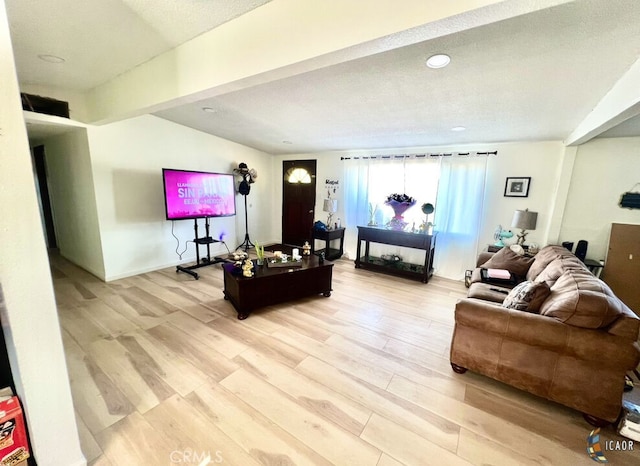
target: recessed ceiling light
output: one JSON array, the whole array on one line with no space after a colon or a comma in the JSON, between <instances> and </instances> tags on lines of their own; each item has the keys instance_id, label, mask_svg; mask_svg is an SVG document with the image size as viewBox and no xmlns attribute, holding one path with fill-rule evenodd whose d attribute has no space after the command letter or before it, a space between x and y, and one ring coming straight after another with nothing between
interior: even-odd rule
<instances>
[{"instance_id":1,"label":"recessed ceiling light","mask_svg":"<svg viewBox=\"0 0 640 466\"><path fill-rule=\"evenodd\" d=\"M204 107L203 106L202 111L209 113L216 113L217 111L217 110L211 107Z\"/></svg>"},{"instance_id":2,"label":"recessed ceiling light","mask_svg":"<svg viewBox=\"0 0 640 466\"><path fill-rule=\"evenodd\" d=\"M466 129L466 127L462 126L456 126L451 128L451 131L459 132L467 130Z\"/></svg>"},{"instance_id":3,"label":"recessed ceiling light","mask_svg":"<svg viewBox=\"0 0 640 466\"><path fill-rule=\"evenodd\" d=\"M428 58L426 62L427 66L434 69L442 68L446 66L450 63L450 57L445 54L437 54Z\"/></svg>"},{"instance_id":4,"label":"recessed ceiling light","mask_svg":"<svg viewBox=\"0 0 640 466\"><path fill-rule=\"evenodd\" d=\"M44 61L51 63L64 63L66 60L63 58L58 56L46 54L42 54L38 55L38 58Z\"/></svg>"},{"instance_id":5,"label":"recessed ceiling light","mask_svg":"<svg viewBox=\"0 0 640 466\"><path fill-rule=\"evenodd\" d=\"M282 143L284 144L288 144L288 145L292 144L292 142L287 140L283 140Z\"/></svg>"}]
</instances>

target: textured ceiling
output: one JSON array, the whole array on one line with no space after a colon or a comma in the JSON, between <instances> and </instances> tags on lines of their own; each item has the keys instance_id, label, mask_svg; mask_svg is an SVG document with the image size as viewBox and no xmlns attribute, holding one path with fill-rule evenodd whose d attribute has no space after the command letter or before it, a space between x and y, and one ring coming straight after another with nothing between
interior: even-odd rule
<instances>
[{"instance_id":1,"label":"textured ceiling","mask_svg":"<svg viewBox=\"0 0 640 466\"><path fill-rule=\"evenodd\" d=\"M45 85L68 89L85 90L95 87L136 66L199 35L272 0L40 0L5 0L6 4L19 79L23 83ZM63 57L66 61L64 65L54 66L39 59L41 54Z\"/></svg>"},{"instance_id":2,"label":"textured ceiling","mask_svg":"<svg viewBox=\"0 0 640 466\"><path fill-rule=\"evenodd\" d=\"M271 153L295 153L359 149L424 146L513 141L566 139L640 56L640 0L580 0L550 8L335 65L157 112L157 116ZM203 32L266 3L262 1L164 0L93 0L89 2L6 0L20 82L81 90L91 88ZM436 52L448 53L453 60L447 68L433 71L425 66L425 58ZM617 136L640 136L640 124L629 121L602 134ZM58 73L36 57L42 53L64 56L67 60ZM466 126L466 132L451 132L453 126ZM214 112L203 112L202 107L210 107ZM393 35L382 40L393 43Z\"/></svg>"},{"instance_id":3,"label":"textured ceiling","mask_svg":"<svg viewBox=\"0 0 640 466\"><path fill-rule=\"evenodd\" d=\"M267 84L157 113L161 117L274 153L413 146L531 140L564 140L603 96L640 56L640 1L629 0L612 2L583 1L541 11ZM453 59L445 69L433 70L425 67L425 58L436 52L447 52ZM463 125L467 131L453 133L450 128ZM202 113L202 107L212 107L216 113Z\"/></svg>"}]
</instances>

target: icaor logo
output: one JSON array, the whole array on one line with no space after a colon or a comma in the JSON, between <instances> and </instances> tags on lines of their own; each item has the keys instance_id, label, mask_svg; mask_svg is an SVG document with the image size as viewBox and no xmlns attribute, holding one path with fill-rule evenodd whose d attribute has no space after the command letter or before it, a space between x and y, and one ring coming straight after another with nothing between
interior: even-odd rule
<instances>
[{"instance_id":1,"label":"icaor logo","mask_svg":"<svg viewBox=\"0 0 640 466\"><path fill-rule=\"evenodd\" d=\"M601 463L608 463L608 461L604 455L602 447L600 443L600 428L592 430L587 438L587 452L590 458L595 461Z\"/></svg>"}]
</instances>

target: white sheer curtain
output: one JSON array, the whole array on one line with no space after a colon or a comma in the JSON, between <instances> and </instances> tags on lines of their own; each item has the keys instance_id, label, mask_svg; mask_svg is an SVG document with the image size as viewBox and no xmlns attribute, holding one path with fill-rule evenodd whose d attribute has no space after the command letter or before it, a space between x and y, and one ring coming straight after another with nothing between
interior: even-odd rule
<instances>
[{"instance_id":1,"label":"white sheer curtain","mask_svg":"<svg viewBox=\"0 0 640 466\"><path fill-rule=\"evenodd\" d=\"M437 275L458 280L464 278L464 271L474 264L477 253L479 232L482 216L486 174L487 157L447 157L442 159L435 215L435 228L438 232L434 265Z\"/></svg>"},{"instance_id":2,"label":"white sheer curtain","mask_svg":"<svg viewBox=\"0 0 640 466\"><path fill-rule=\"evenodd\" d=\"M352 237L355 243L356 227L367 225L372 220L379 226L384 226L393 216L393 210L384 204L387 196L393 193L406 194L415 198L418 202L404 214L404 219L409 224L407 228L418 227L426 218L420 209L423 203L432 203L435 207L435 219L432 214L428 220L435 223L435 229L438 233L434 265L438 276L455 279L462 279L465 271L475 259L480 221L482 214L486 165L486 156L456 156L417 158L391 156L390 158L364 158L344 161L344 179L345 225L347 229L347 237ZM422 262L418 251L404 250L401 255L407 260Z\"/></svg>"}]
</instances>

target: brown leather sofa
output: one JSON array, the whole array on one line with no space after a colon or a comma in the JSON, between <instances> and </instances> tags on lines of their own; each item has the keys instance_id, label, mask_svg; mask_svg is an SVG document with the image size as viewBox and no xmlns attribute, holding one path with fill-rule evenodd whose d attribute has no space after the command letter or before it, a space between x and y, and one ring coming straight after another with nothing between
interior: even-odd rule
<instances>
[{"instance_id":1,"label":"brown leather sofa","mask_svg":"<svg viewBox=\"0 0 640 466\"><path fill-rule=\"evenodd\" d=\"M611 290L606 284L591 274L581 261L562 246L547 246L532 258L521 256L506 248L492 256L487 253L481 254L469 288L468 297L459 301L455 309L455 324L450 353L451 367L460 374L468 370L480 373L531 393L581 411L587 421L595 425L605 425L616 420L620 413L626 373L636 368L640 360L640 349L637 343L640 326L640 320ZM499 284L483 282L480 277L480 267L512 270L515 278L514 283Z\"/></svg>"}]
</instances>

